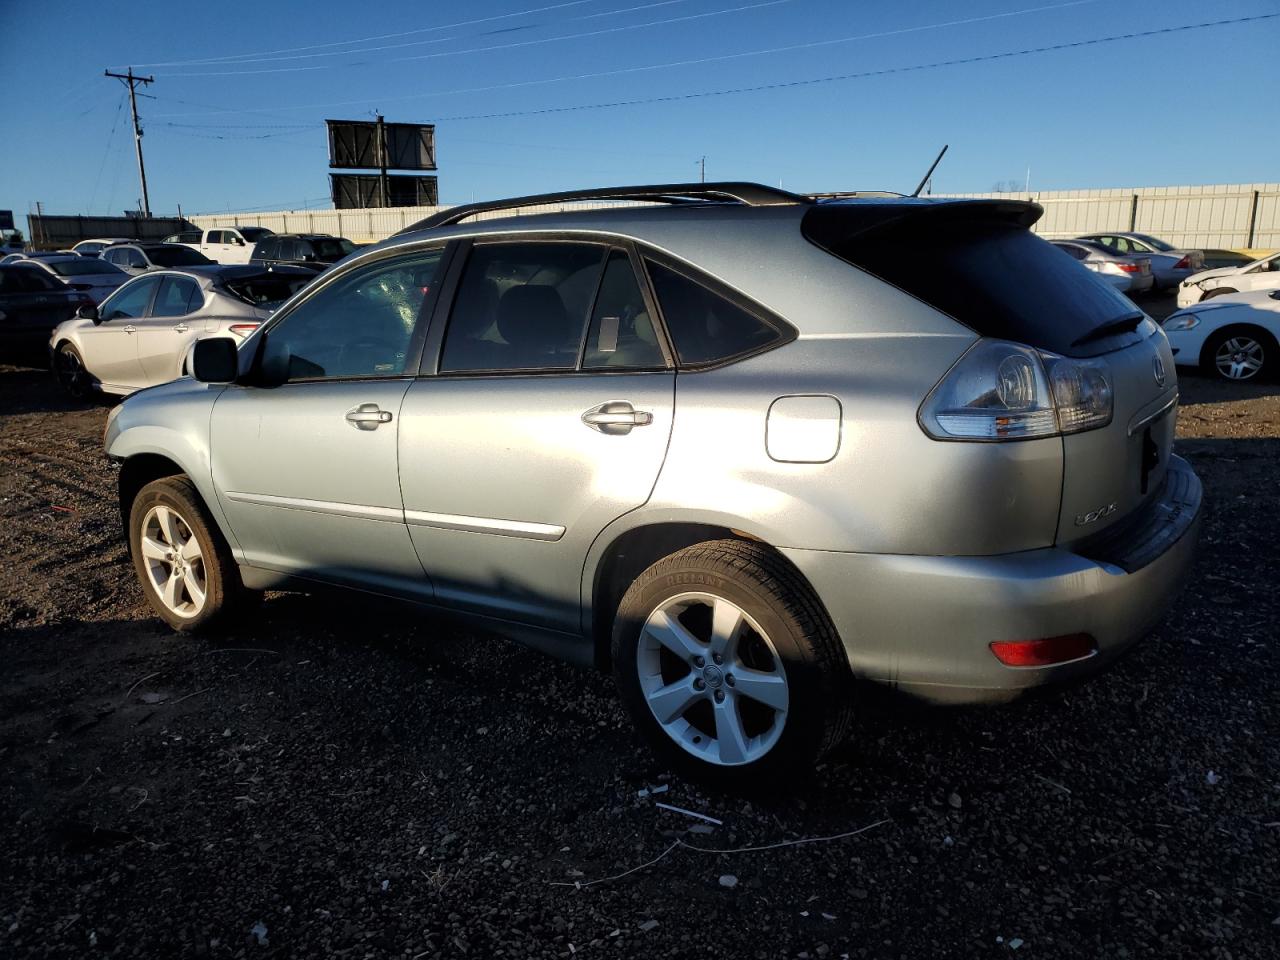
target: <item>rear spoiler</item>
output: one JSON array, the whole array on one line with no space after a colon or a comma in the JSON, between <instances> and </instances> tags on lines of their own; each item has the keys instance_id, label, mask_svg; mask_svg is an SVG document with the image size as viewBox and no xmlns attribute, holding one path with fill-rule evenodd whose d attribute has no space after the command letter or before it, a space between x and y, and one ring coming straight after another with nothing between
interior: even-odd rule
<instances>
[{"instance_id":1,"label":"rear spoiler","mask_svg":"<svg viewBox=\"0 0 1280 960\"><path fill-rule=\"evenodd\" d=\"M842 203L838 202L817 203L805 213L801 229L808 240L824 248L835 242L866 242L870 236L906 229L934 230L957 224L973 225L986 224L1028 228L1043 216L1044 208L1035 202L992 199L958 199L945 201L927 200L923 201Z\"/></svg>"}]
</instances>

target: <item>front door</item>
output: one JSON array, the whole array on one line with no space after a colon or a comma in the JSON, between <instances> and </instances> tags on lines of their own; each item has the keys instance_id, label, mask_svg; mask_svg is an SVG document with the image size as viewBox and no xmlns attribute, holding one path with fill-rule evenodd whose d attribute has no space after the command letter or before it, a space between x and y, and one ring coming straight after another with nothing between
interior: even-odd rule
<instances>
[{"instance_id":1,"label":"front door","mask_svg":"<svg viewBox=\"0 0 1280 960\"><path fill-rule=\"evenodd\" d=\"M144 276L124 284L99 306L100 323L81 329L85 365L91 375L104 384L126 387L141 387L144 382L138 351L137 335L139 326L149 309L151 301L160 283L160 277Z\"/></svg>"},{"instance_id":2,"label":"front door","mask_svg":"<svg viewBox=\"0 0 1280 960\"><path fill-rule=\"evenodd\" d=\"M426 348L432 373L413 382L401 410L400 477L408 529L441 603L506 619L574 632L580 627L580 588L584 558L593 540L608 523L647 501L660 469L672 423L675 380L628 252L605 243L556 241L478 242L469 252L445 329L433 331Z\"/></svg>"},{"instance_id":3,"label":"front door","mask_svg":"<svg viewBox=\"0 0 1280 960\"><path fill-rule=\"evenodd\" d=\"M151 385L167 382L181 376L183 363L189 349L204 326L204 321L188 320L187 315L200 308L204 300L198 284L193 279L172 274L162 274L156 295L147 316L135 323L139 364L144 384Z\"/></svg>"},{"instance_id":4,"label":"front door","mask_svg":"<svg viewBox=\"0 0 1280 960\"><path fill-rule=\"evenodd\" d=\"M276 571L408 596L430 597L430 589L405 524L397 471L397 443L402 403L416 370L423 330L421 313L442 257L441 247L369 263L326 285L271 322L257 361L262 380L279 386L231 385L216 400L211 419L212 479L246 563Z\"/></svg>"}]
</instances>

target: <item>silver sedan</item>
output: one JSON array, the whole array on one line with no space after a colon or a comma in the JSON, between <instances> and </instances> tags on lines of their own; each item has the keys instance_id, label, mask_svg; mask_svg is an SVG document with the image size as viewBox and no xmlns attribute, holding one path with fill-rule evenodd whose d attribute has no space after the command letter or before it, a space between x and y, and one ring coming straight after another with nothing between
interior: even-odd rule
<instances>
[{"instance_id":1,"label":"silver sedan","mask_svg":"<svg viewBox=\"0 0 1280 960\"><path fill-rule=\"evenodd\" d=\"M83 257L76 254L67 254L59 256L29 257L19 258L15 263L28 268L43 271L71 287L84 293L95 303L99 303L129 279L129 275L112 264L95 258Z\"/></svg>"},{"instance_id":2,"label":"silver sedan","mask_svg":"<svg viewBox=\"0 0 1280 960\"><path fill-rule=\"evenodd\" d=\"M1132 232L1088 234L1078 239L1093 241L1119 254L1150 257L1157 290L1176 288L1186 279L1203 268L1204 260L1203 251L1196 249L1179 249L1165 241L1147 234Z\"/></svg>"},{"instance_id":3,"label":"silver sedan","mask_svg":"<svg viewBox=\"0 0 1280 960\"><path fill-rule=\"evenodd\" d=\"M1051 243L1090 270L1098 274L1118 290L1131 296L1150 291L1154 283L1150 258L1118 254L1104 246L1090 241L1078 240L1052 240Z\"/></svg>"},{"instance_id":4,"label":"silver sedan","mask_svg":"<svg viewBox=\"0 0 1280 960\"><path fill-rule=\"evenodd\" d=\"M237 266L154 271L129 280L98 306L83 305L74 317L55 327L49 343L53 369L64 389L74 397L83 398L95 389L105 393L123 395L180 377L188 371L188 356L194 343L203 337L229 335L241 340L253 332L277 307L314 277L314 272L290 268L265 269L256 267Z\"/></svg>"}]
</instances>

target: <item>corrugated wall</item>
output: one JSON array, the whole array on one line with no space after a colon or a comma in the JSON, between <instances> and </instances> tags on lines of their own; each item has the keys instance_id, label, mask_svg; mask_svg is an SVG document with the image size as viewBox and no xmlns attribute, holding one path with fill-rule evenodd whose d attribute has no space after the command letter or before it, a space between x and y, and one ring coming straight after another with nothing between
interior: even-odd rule
<instances>
[{"instance_id":1,"label":"corrugated wall","mask_svg":"<svg viewBox=\"0 0 1280 960\"><path fill-rule=\"evenodd\" d=\"M953 194L949 196L1031 199L1044 205L1046 213L1035 229L1046 237L1066 237L1107 230L1136 230L1153 234L1180 246L1237 249L1280 249L1280 183L1227 185L1123 188L1018 193ZM407 207L385 209L290 211L201 215L188 218L201 227L245 225L263 226L278 232L315 232L347 237L356 242L376 242L444 207ZM566 209L562 203L520 208L479 217L522 215ZM578 209L611 206L607 203L573 204Z\"/></svg>"},{"instance_id":2,"label":"corrugated wall","mask_svg":"<svg viewBox=\"0 0 1280 960\"><path fill-rule=\"evenodd\" d=\"M1149 233L1184 247L1243 249L1280 249L1280 183L1122 188L1021 193L955 194L951 196L1031 199L1045 207L1045 215L1034 229L1046 237L1066 237L1109 230L1118 231L1134 230Z\"/></svg>"}]
</instances>

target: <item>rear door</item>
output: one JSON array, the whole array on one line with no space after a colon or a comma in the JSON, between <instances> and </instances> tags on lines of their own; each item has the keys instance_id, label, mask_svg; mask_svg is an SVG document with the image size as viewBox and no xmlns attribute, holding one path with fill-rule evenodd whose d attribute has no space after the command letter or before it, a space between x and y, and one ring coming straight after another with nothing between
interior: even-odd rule
<instances>
[{"instance_id":1,"label":"rear door","mask_svg":"<svg viewBox=\"0 0 1280 960\"><path fill-rule=\"evenodd\" d=\"M672 423L675 376L651 318L655 316L626 249L603 242L531 240L479 242L459 254L447 324L434 323L428 342L424 376L414 382L405 398L399 443L400 477L410 534L440 602L505 619L575 632L580 629L580 588L584 559L592 541L608 523L648 500L662 463Z\"/></svg>"},{"instance_id":2,"label":"rear door","mask_svg":"<svg viewBox=\"0 0 1280 960\"><path fill-rule=\"evenodd\" d=\"M397 442L403 399L416 372L424 328L421 319L442 258L441 246L367 263L317 290L276 319L265 332L259 359L264 370L275 371L287 382L275 387L232 385L219 395L211 416L212 477L220 501L248 564L295 575L401 595L428 597L431 591L405 524L397 468Z\"/></svg>"},{"instance_id":3,"label":"rear door","mask_svg":"<svg viewBox=\"0 0 1280 960\"><path fill-rule=\"evenodd\" d=\"M183 362L190 347L203 327L203 322L188 321L187 315L200 307L203 301L199 286L193 279L172 274L163 274L148 315L135 323L138 357L143 381L148 385L166 382L181 376Z\"/></svg>"}]
</instances>

